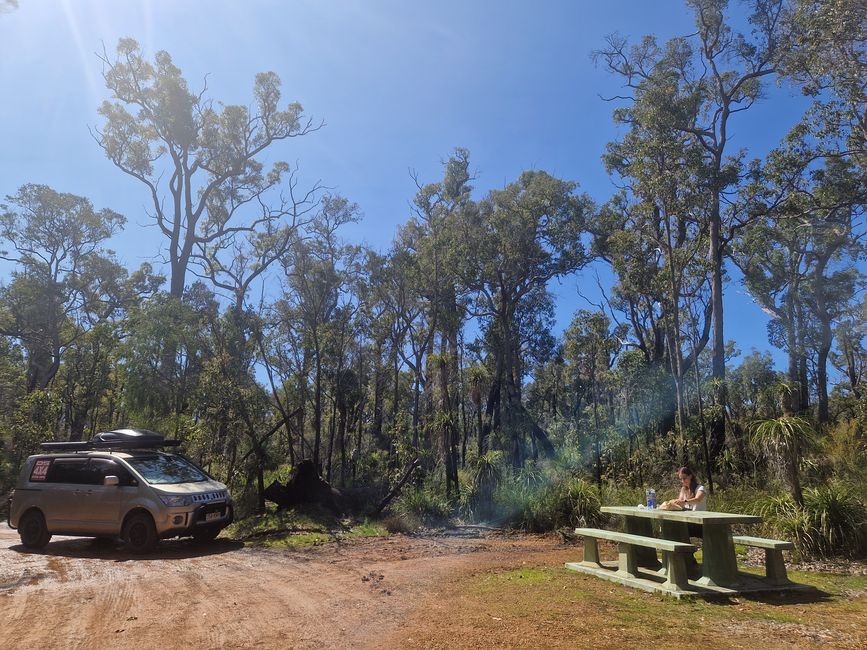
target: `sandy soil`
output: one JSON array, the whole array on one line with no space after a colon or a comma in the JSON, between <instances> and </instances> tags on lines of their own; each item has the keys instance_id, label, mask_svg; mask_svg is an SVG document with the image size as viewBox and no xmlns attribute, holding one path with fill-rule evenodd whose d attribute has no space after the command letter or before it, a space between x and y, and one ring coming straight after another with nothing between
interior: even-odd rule
<instances>
[{"instance_id":1,"label":"sandy soil","mask_svg":"<svg viewBox=\"0 0 867 650\"><path fill-rule=\"evenodd\" d=\"M40 553L26 552L18 542L17 533L0 523L0 649L201 648L493 648L681 648L867 648L867 581L862 577L822 577L830 591L755 599L737 598L719 603L675 601L563 569L563 562L581 560L581 546L564 545L554 537L496 534L478 538L451 535L357 539L297 551L273 550L220 540L206 547L183 541L163 542L157 552L144 558L131 557L119 547L98 545L88 539L56 538ZM617 557L614 547L604 547L602 556Z\"/></svg>"},{"instance_id":2,"label":"sandy soil","mask_svg":"<svg viewBox=\"0 0 867 650\"><path fill-rule=\"evenodd\" d=\"M301 552L275 551L219 540L204 548L187 541L164 541L156 553L144 558L132 558L120 548L100 546L88 539L56 537L42 552L30 553L21 547L16 532L0 523L0 648L254 648L377 647L409 617L444 580L469 573L544 561L559 564L575 556L574 549L564 548L551 538L494 536L483 539L395 536L324 545Z\"/></svg>"}]
</instances>

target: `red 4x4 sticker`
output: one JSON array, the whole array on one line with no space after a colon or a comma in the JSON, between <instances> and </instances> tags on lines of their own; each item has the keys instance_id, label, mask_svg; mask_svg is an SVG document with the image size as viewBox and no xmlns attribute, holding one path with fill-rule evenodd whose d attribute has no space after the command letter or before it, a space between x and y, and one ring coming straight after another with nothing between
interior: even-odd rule
<instances>
[{"instance_id":1,"label":"red 4x4 sticker","mask_svg":"<svg viewBox=\"0 0 867 650\"><path fill-rule=\"evenodd\" d=\"M51 459L42 459L36 461L32 470L30 478L31 481L45 481L51 464Z\"/></svg>"}]
</instances>

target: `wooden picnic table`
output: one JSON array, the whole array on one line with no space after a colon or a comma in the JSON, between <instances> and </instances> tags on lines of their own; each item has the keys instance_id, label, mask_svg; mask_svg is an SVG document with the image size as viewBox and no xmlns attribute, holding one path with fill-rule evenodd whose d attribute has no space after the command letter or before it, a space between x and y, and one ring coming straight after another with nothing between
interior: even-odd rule
<instances>
[{"instance_id":1,"label":"wooden picnic table","mask_svg":"<svg viewBox=\"0 0 867 650\"><path fill-rule=\"evenodd\" d=\"M702 528L702 576L697 583L704 586L735 587L739 582L736 557L731 527L736 524L754 524L763 521L759 516L709 511L671 511L630 506L610 506L601 508L602 512L624 516L624 532L654 538L652 521L660 521L660 538L680 542L689 542L688 524L700 524ZM638 559L639 565L653 568L659 568L654 549L641 549Z\"/></svg>"}]
</instances>

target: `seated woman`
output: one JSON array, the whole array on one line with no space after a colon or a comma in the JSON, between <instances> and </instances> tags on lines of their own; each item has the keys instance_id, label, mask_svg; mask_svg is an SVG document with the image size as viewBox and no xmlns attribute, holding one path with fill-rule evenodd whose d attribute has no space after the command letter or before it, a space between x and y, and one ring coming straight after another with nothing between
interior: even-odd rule
<instances>
[{"instance_id":1,"label":"seated woman","mask_svg":"<svg viewBox=\"0 0 867 650\"><path fill-rule=\"evenodd\" d=\"M706 510L707 495L704 486L699 484L692 470L685 466L678 469L677 476L681 484L680 492L677 498L663 503L660 509L679 510L689 510L702 511ZM703 530L701 524L688 523L688 533L690 537L703 537Z\"/></svg>"},{"instance_id":2,"label":"seated woman","mask_svg":"<svg viewBox=\"0 0 867 650\"><path fill-rule=\"evenodd\" d=\"M684 466L679 469L677 473L679 479L681 483L681 487L679 497L672 502L687 510L706 510L706 491L704 486L699 484L692 470L688 467Z\"/></svg>"}]
</instances>

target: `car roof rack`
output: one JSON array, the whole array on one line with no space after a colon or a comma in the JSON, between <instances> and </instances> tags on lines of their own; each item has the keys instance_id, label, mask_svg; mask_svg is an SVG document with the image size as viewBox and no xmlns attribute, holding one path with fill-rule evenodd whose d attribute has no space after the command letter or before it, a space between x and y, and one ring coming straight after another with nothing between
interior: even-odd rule
<instances>
[{"instance_id":1,"label":"car roof rack","mask_svg":"<svg viewBox=\"0 0 867 650\"><path fill-rule=\"evenodd\" d=\"M115 450L152 449L164 447L175 447L182 443L178 440L168 440L158 433L143 429L126 428L107 432L98 433L90 441L68 442L51 442L41 443L41 448L47 451L68 451Z\"/></svg>"}]
</instances>

